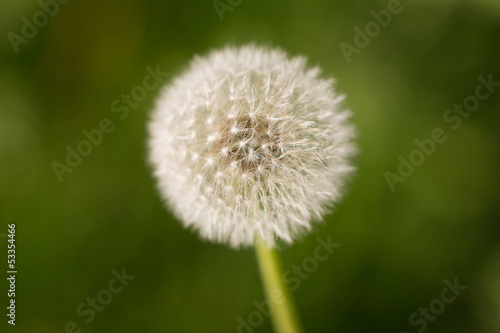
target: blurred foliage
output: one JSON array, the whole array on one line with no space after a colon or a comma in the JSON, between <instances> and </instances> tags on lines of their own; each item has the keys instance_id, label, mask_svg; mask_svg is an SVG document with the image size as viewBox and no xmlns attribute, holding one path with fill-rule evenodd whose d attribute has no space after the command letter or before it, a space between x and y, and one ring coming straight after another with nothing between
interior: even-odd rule
<instances>
[{"instance_id":1,"label":"blurred foliage","mask_svg":"<svg viewBox=\"0 0 500 333\"><path fill-rule=\"evenodd\" d=\"M455 132L443 120L443 112L473 93L480 75L500 81L500 4L497 0L467 1L401 1L402 10L348 64L339 46L341 42L353 44L356 26L362 28L373 18L369 12L385 9L389 1L243 1L219 18L211 0L178 2L126 0L72 1L60 8L16 54L7 36L10 32L20 35L24 16L30 20L42 9L36 1L1 0L0 5L0 120L0 233L7 233L7 223L17 223L18 291L17 325L18 332L62 332L68 321L75 321L83 332L237 332L238 317L246 318L256 308L252 302L264 299L253 252L205 243L181 226L162 205L146 164L145 124L159 89L152 91L122 120L112 110L111 103L142 83L147 67L159 67L173 78L194 56L224 45L254 42L280 46L292 54L308 55L311 65L322 66L325 76L336 76L338 89L347 94L347 106L354 111L361 153L356 162L359 170L345 199L310 236L283 250L284 267L301 264L303 259L313 254L319 236L342 244L294 293L307 332L416 332L419 327L410 325L409 316L440 296L444 279L457 280L469 288L428 325L426 332L500 332L500 236L499 118L500 90L493 93ZM399 154L407 158L416 147L414 139L426 139L437 126L446 130L448 139L392 193L384 177L385 171L397 172ZM55 161L64 162L67 146L75 147L84 137L81 131L97 128L103 118L111 119L116 128L59 183L51 164ZM137 277L87 324L76 312L78 305L108 286L113 269L122 270ZM5 262L7 244L0 239L2 270ZM4 278L0 285L4 310L7 285ZM272 332L268 320L254 332Z\"/></svg>"}]
</instances>

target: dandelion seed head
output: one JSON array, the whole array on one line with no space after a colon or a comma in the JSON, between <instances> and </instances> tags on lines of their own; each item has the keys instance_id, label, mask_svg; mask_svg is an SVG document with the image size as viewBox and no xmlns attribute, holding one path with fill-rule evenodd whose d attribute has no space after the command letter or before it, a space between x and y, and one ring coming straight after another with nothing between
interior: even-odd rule
<instances>
[{"instance_id":1,"label":"dandelion seed head","mask_svg":"<svg viewBox=\"0 0 500 333\"><path fill-rule=\"evenodd\" d=\"M160 192L167 205L185 225L198 231L201 237L215 242L226 243L235 248L253 245L257 236L272 247L279 241L290 243L311 229L314 222L321 220L330 207L341 198L343 185L353 169L350 160L355 151L353 144L354 131L349 122L350 112L342 107L343 96L334 92L333 80L321 79L318 68L308 69L304 57L290 58L280 50L249 45L239 48L228 47L211 53L205 57L196 57L188 69L163 90L149 123L149 157Z\"/></svg>"}]
</instances>

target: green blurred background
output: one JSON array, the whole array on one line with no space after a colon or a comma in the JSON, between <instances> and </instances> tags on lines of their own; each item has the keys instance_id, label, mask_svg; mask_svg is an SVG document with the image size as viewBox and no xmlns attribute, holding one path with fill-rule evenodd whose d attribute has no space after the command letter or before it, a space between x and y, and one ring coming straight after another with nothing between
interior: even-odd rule
<instances>
[{"instance_id":1,"label":"green blurred background","mask_svg":"<svg viewBox=\"0 0 500 333\"><path fill-rule=\"evenodd\" d=\"M165 82L185 68L194 54L202 54L229 43L240 45L251 41L281 47L291 53L308 55L311 64L322 66L325 76L336 76L339 90L347 94L347 106L355 112L353 120L359 131L358 171L343 202L309 236L282 251L285 269L300 264L314 253L319 235L342 245L307 278L294 293L306 332L415 332L423 327L409 324L409 316L440 296L446 278L469 287L425 328L425 332L500 332L500 183L499 128L500 91L493 92L455 132L443 119L443 112L474 92L480 74L500 82L500 2L496 0L460 1L401 1L402 10L348 64L339 46L342 41L354 45L355 27L363 28L373 18L369 12L386 9L389 1L234 1L221 0L230 7L221 20L211 0L178 2L154 1L70 1L15 52L8 37L9 32L21 36L24 16L30 21L42 9L36 1L1 0L0 9L0 97L0 237L6 236L8 223L17 223L17 327L6 325L7 281L1 277L1 331L36 332L64 332L66 323L74 321L83 332L238 332L238 317L246 319L256 308L252 301L264 299L253 250L234 251L225 246L208 244L181 226L162 205L146 162L146 123L159 89L151 90L123 120L110 108L113 101L142 83L147 66L170 73ZM392 193L383 174L397 171L399 154L407 158L416 147L413 140L429 138L433 128L442 127L449 138ZM51 164L55 161L64 163L67 146L75 147L84 137L81 131L97 128L103 118L111 119L116 128L59 183ZM88 323L76 311L78 305L108 286L113 271L123 269L136 278ZM6 238L0 238L2 276L6 275ZM269 318L253 332L272 332Z\"/></svg>"}]
</instances>

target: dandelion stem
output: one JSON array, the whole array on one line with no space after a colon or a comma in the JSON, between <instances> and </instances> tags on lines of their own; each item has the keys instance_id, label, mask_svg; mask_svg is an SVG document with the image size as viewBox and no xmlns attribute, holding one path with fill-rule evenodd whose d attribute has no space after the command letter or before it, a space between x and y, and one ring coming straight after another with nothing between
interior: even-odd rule
<instances>
[{"instance_id":1,"label":"dandelion stem","mask_svg":"<svg viewBox=\"0 0 500 333\"><path fill-rule=\"evenodd\" d=\"M292 296L289 290L282 280L283 272L279 254L275 249L271 249L262 241L258 239L255 245L256 255L267 300L269 305L274 311L270 310L275 333L301 333L303 332Z\"/></svg>"}]
</instances>

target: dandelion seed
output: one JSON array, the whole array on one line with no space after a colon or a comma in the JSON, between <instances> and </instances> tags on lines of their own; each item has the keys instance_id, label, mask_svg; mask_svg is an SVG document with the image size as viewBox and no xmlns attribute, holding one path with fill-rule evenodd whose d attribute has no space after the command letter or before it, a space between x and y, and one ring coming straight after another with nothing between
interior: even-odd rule
<instances>
[{"instance_id":1,"label":"dandelion seed","mask_svg":"<svg viewBox=\"0 0 500 333\"><path fill-rule=\"evenodd\" d=\"M311 229L314 222L321 220L330 207L341 198L343 185L353 168L349 162L355 151L353 144L354 131L349 122L350 112L342 107L343 96L334 91L333 80L322 79L318 68L308 69L304 57L290 58L280 50L251 45L238 48L229 47L211 53L205 57L196 57L188 69L163 90L149 124L149 159L153 167L159 190L168 207L173 210L185 226L197 230L202 237L215 242L227 243L233 247L253 246L256 238L260 238L271 248L278 240L289 244ZM181 125L189 123L189 129Z\"/></svg>"}]
</instances>

